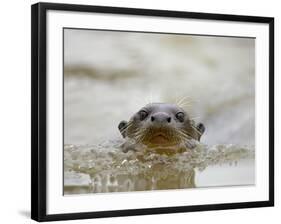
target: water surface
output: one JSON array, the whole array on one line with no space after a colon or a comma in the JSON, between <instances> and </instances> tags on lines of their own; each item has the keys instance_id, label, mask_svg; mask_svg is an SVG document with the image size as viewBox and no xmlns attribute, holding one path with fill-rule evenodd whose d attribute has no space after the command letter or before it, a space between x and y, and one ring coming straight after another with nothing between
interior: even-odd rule
<instances>
[{"instance_id":1,"label":"water surface","mask_svg":"<svg viewBox=\"0 0 281 224\"><path fill-rule=\"evenodd\" d=\"M94 146L92 145L66 145L64 149L64 194L87 193L118 192L173 189L219 186L224 186L247 185L254 184L254 153L253 149L245 147L239 147L231 145L219 145L209 148L205 145L201 144L191 151L171 155L159 154L152 152L136 152L130 151L126 153L122 152L118 146L110 142Z\"/></svg>"}]
</instances>

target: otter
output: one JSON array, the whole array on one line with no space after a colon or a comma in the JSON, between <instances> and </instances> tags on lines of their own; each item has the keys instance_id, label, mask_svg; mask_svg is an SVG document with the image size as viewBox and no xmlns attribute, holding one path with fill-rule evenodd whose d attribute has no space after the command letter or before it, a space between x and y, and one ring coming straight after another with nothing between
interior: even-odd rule
<instances>
[{"instance_id":1,"label":"otter","mask_svg":"<svg viewBox=\"0 0 281 224\"><path fill-rule=\"evenodd\" d=\"M121 147L124 153L130 150L136 151L144 148L149 150L153 149L159 152L172 153L185 151L188 149L193 149L197 144L205 131L205 126L201 123L196 124L194 120L192 120L184 109L175 104L163 103L150 103L141 109L131 117L129 121L121 121L118 126L120 133L127 140Z\"/></svg>"}]
</instances>

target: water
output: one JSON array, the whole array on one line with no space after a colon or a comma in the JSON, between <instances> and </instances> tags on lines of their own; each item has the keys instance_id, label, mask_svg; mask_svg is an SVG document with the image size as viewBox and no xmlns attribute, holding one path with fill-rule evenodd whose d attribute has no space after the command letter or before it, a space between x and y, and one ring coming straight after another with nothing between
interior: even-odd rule
<instances>
[{"instance_id":1,"label":"water","mask_svg":"<svg viewBox=\"0 0 281 224\"><path fill-rule=\"evenodd\" d=\"M64 71L64 136L65 194L80 193L143 190L197 187L243 185L254 184L255 106L255 39L152 34L77 30L65 30L64 55L65 62ZM201 145L196 158L191 159L185 153L165 158L161 155L154 155L156 164L149 160L139 161L137 155L121 153L116 142L123 141L117 127L121 120L128 120L136 111L149 102L162 102L173 103L184 97L187 104L185 108L196 122L203 122L207 130L201 138ZM168 175L165 180L161 175Z\"/></svg>"},{"instance_id":2,"label":"water","mask_svg":"<svg viewBox=\"0 0 281 224\"><path fill-rule=\"evenodd\" d=\"M239 147L232 145L218 145L214 146L210 149L205 145L201 144L191 151L178 154L170 155L142 152L144 151L123 153L118 147L119 143L108 142L96 146L90 145L77 145L66 145L64 149L64 185L64 194L85 193L96 193L138 191L187 188L202 187L236 185L245 185L254 184L254 150L246 147Z\"/></svg>"}]
</instances>

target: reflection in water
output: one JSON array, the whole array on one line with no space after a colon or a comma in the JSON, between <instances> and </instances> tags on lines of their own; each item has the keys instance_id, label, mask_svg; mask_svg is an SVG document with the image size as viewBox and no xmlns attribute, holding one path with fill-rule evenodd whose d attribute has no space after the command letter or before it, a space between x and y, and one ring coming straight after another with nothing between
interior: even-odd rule
<instances>
[{"instance_id":1,"label":"reflection in water","mask_svg":"<svg viewBox=\"0 0 281 224\"><path fill-rule=\"evenodd\" d=\"M209 149L204 145L199 145L191 152L189 151L182 153L170 155L152 153L133 152L123 153L118 147L119 143L108 142L96 146L74 145L65 145L64 152L64 194L89 193L136 191L189 188L211 186L213 180L219 187L222 183L213 179L212 173L207 174L208 177L204 176L205 181L200 180L196 183L196 175L200 175L213 169L217 166L226 173L226 176L231 175L231 164L234 163L236 172L240 172L239 165L245 162L253 168L248 170L250 178L247 180L246 184L254 184L254 171L253 167L254 153L253 149L244 147L239 147L231 145L226 146L220 145L215 146ZM241 176L237 184L245 184L241 182ZM231 179L236 177L232 174ZM216 175L221 173L216 171Z\"/></svg>"}]
</instances>

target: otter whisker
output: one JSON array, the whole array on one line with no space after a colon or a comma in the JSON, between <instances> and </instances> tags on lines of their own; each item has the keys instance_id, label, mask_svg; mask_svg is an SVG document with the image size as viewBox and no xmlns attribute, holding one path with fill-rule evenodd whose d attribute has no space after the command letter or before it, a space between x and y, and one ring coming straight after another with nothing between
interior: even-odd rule
<instances>
[{"instance_id":1,"label":"otter whisker","mask_svg":"<svg viewBox=\"0 0 281 224\"><path fill-rule=\"evenodd\" d=\"M145 131L143 128L135 132L134 133L134 138L136 142L136 143L140 143L143 139L145 135L144 136L144 131Z\"/></svg>"},{"instance_id":2,"label":"otter whisker","mask_svg":"<svg viewBox=\"0 0 281 224\"><path fill-rule=\"evenodd\" d=\"M123 128L123 130L119 132L122 134L130 127L134 124L132 123L133 122L129 123L129 126L127 123L127 126Z\"/></svg>"},{"instance_id":3,"label":"otter whisker","mask_svg":"<svg viewBox=\"0 0 281 224\"><path fill-rule=\"evenodd\" d=\"M183 97L178 101L175 103L181 107L185 104L189 104L193 101L189 101L188 103L187 98L191 98L190 99L192 98L188 96L184 96L186 97Z\"/></svg>"},{"instance_id":4,"label":"otter whisker","mask_svg":"<svg viewBox=\"0 0 281 224\"><path fill-rule=\"evenodd\" d=\"M180 105L179 106L179 107L184 108L191 108L193 106L190 104L182 104Z\"/></svg>"},{"instance_id":5,"label":"otter whisker","mask_svg":"<svg viewBox=\"0 0 281 224\"><path fill-rule=\"evenodd\" d=\"M199 135L203 135L202 134L201 132L197 130L197 128L192 125L191 126Z\"/></svg>"},{"instance_id":6,"label":"otter whisker","mask_svg":"<svg viewBox=\"0 0 281 224\"><path fill-rule=\"evenodd\" d=\"M132 126L132 124L128 125L126 127L122 128L122 131L119 131L122 133L128 129L128 128Z\"/></svg>"},{"instance_id":7,"label":"otter whisker","mask_svg":"<svg viewBox=\"0 0 281 224\"><path fill-rule=\"evenodd\" d=\"M192 139L193 137L187 133L182 131L178 131L182 136L187 138L188 139Z\"/></svg>"},{"instance_id":8,"label":"otter whisker","mask_svg":"<svg viewBox=\"0 0 281 224\"><path fill-rule=\"evenodd\" d=\"M177 103L178 103L182 102L188 98L192 99L190 98L192 97L186 96L184 96L178 100Z\"/></svg>"},{"instance_id":9,"label":"otter whisker","mask_svg":"<svg viewBox=\"0 0 281 224\"><path fill-rule=\"evenodd\" d=\"M184 101L176 104L180 106L180 107L186 105L191 105L192 102L191 101L187 102L188 101Z\"/></svg>"},{"instance_id":10,"label":"otter whisker","mask_svg":"<svg viewBox=\"0 0 281 224\"><path fill-rule=\"evenodd\" d=\"M182 142L187 140L190 139L189 137L184 135L180 134L181 141L180 139L179 142Z\"/></svg>"},{"instance_id":11,"label":"otter whisker","mask_svg":"<svg viewBox=\"0 0 281 224\"><path fill-rule=\"evenodd\" d=\"M126 129L132 125L134 124L132 122L128 122L126 125L125 129Z\"/></svg>"},{"instance_id":12,"label":"otter whisker","mask_svg":"<svg viewBox=\"0 0 281 224\"><path fill-rule=\"evenodd\" d=\"M144 136L143 135L139 135L135 138L137 144L138 143L142 143L144 139Z\"/></svg>"},{"instance_id":13,"label":"otter whisker","mask_svg":"<svg viewBox=\"0 0 281 224\"><path fill-rule=\"evenodd\" d=\"M179 105L179 107L184 109L188 109L192 108L192 105L191 104L187 104L183 103L184 104Z\"/></svg>"},{"instance_id":14,"label":"otter whisker","mask_svg":"<svg viewBox=\"0 0 281 224\"><path fill-rule=\"evenodd\" d=\"M199 119L200 117L201 116L197 116L195 117L191 117L190 120Z\"/></svg>"}]
</instances>

